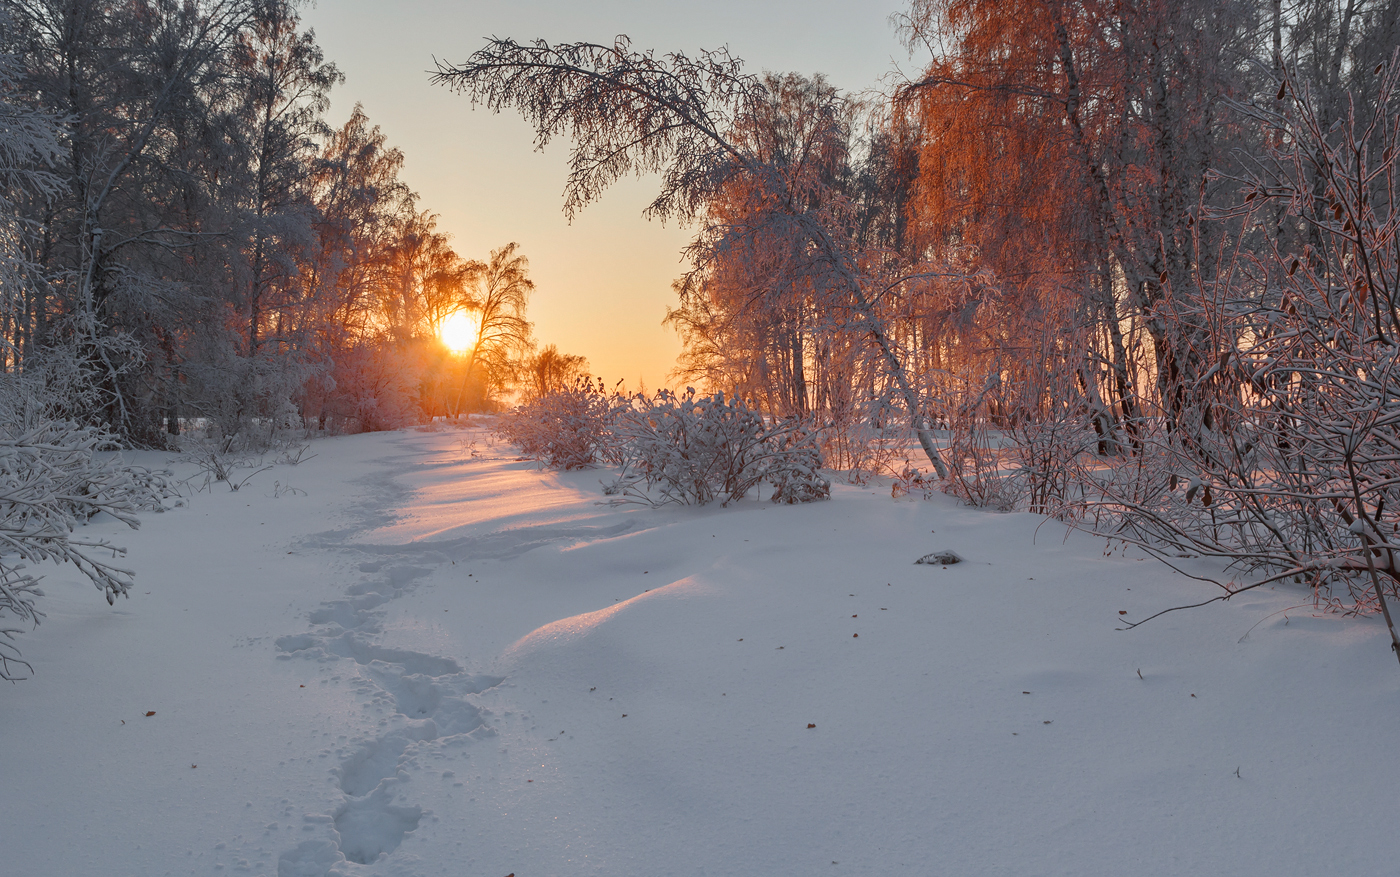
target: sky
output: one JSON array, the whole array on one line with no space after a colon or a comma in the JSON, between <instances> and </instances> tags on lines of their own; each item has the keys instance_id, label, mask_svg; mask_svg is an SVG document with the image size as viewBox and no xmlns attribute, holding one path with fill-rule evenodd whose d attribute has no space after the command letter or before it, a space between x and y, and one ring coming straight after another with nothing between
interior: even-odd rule
<instances>
[{"instance_id":1,"label":"sky","mask_svg":"<svg viewBox=\"0 0 1400 877\"><path fill-rule=\"evenodd\" d=\"M463 257L485 259L491 250L516 240L527 257L536 289L528 311L538 341L589 359L593 373L634 388L667 386L681 346L675 331L661 322L676 299L670 284L686 270L680 255L693 230L646 220L641 214L656 192L656 179L622 180L570 224L561 212L569 144L556 140L542 153L535 150L532 129L516 115L494 115L428 80L435 59L461 63L490 36L609 43L618 33L630 35L635 49L693 52L726 46L753 71L823 73L835 86L852 92L874 87L895 65L910 66L888 18L908 5L900 0L876 0L859 4L830 0L715 0L701 4L664 0L518 0L514 2L427 0L321 0L302 13L328 58L345 74L346 82L335 91L329 121L339 126L357 102L406 158L402 179L421 196L420 207L440 214L439 228L452 235L454 247Z\"/></svg>"}]
</instances>

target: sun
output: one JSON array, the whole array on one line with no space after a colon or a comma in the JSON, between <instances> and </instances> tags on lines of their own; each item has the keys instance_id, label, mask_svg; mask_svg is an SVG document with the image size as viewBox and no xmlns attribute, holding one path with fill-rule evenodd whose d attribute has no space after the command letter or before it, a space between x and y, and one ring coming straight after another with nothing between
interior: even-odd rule
<instances>
[{"instance_id":1,"label":"sun","mask_svg":"<svg viewBox=\"0 0 1400 877\"><path fill-rule=\"evenodd\" d=\"M470 350L476 344L479 321L475 315L465 310L457 310L441 321L438 334L443 343L452 353L460 355Z\"/></svg>"}]
</instances>

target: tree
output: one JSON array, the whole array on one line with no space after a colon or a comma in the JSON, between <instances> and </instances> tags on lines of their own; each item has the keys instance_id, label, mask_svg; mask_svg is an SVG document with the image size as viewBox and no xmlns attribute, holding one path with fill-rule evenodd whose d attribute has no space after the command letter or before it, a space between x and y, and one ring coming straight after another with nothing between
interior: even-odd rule
<instances>
[{"instance_id":1,"label":"tree","mask_svg":"<svg viewBox=\"0 0 1400 877\"><path fill-rule=\"evenodd\" d=\"M65 183L59 197L37 206L45 233L36 256L49 278L52 295L42 310L61 319L39 321L43 347L67 343L77 350L103 402L98 411L83 411L85 418L99 417L125 435L151 436L154 425L146 401L154 375L142 373L144 343L156 345L165 309L182 293L180 263L205 229L168 221L204 178L186 162L195 150L183 136L207 122L219 92L209 84L225 81L230 48L257 12L250 0L210 0L201 3L128 6L99 0L15 0L10 5L15 29L8 36L26 71L25 96L64 117L64 161L56 168Z\"/></svg>"},{"instance_id":2,"label":"tree","mask_svg":"<svg viewBox=\"0 0 1400 877\"><path fill-rule=\"evenodd\" d=\"M588 377L588 360L582 356L560 353L555 344L549 344L537 353L526 358L522 372L523 401L527 403L536 401L552 393L561 392Z\"/></svg>"},{"instance_id":3,"label":"tree","mask_svg":"<svg viewBox=\"0 0 1400 877\"><path fill-rule=\"evenodd\" d=\"M63 182L54 169L62 154L60 121L46 110L27 107L14 102L21 73L13 56L0 55L0 127L7 133L0 141L0 373L19 371L30 357L36 355L43 342L39 319L44 314L42 273L33 260L34 245L42 233L39 227L25 216L27 201L43 202L57 195ZM9 27L9 16L0 11L0 28Z\"/></svg>"},{"instance_id":4,"label":"tree","mask_svg":"<svg viewBox=\"0 0 1400 877\"><path fill-rule=\"evenodd\" d=\"M913 205L924 238L934 245L973 248L1003 283L1023 283L1028 295L1067 284L1078 288L1087 318L1105 338L1095 356L1109 368L1102 384L1091 362L1077 369L1100 433L1121 423L1131 431L1139 413L1130 351L1121 329L1126 318L1138 322L1152 343L1150 370L1164 416L1177 423L1191 406L1190 387L1207 366L1203 328L1174 314L1175 303L1190 297L1199 273L1209 274L1226 225L1203 229L1197 225L1199 210L1227 196L1207 171L1228 168L1237 148L1246 145L1241 128L1232 124L1225 102L1249 91L1258 19L1252 3L1234 3L1068 3L1052 0L1005 3L916 0L902 25L906 41L929 46L933 58L922 77L904 87L899 100L913 104L922 128L919 191Z\"/></svg>"},{"instance_id":5,"label":"tree","mask_svg":"<svg viewBox=\"0 0 1400 877\"><path fill-rule=\"evenodd\" d=\"M312 33L299 31L299 20L288 0L263 0L250 27L240 33L232 51L233 88L239 99L234 115L240 150L248 161L235 178L248 194L238 199L247 215L249 241L247 245L246 355L256 356L269 329L277 339L286 323L286 309L293 306L300 273L294 257L309 244L312 209L308 188L309 168L321 140L330 132L321 117L329 106L329 90L344 79L333 63L327 63ZM267 301L280 291L279 301Z\"/></svg>"},{"instance_id":6,"label":"tree","mask_svg":"<svg viewBox=\"0 0 1400 877\"><path fill-rule=\"evenodd\" d=\"M1253 117L1276 135L1256 166L1240 177L1242 198L1228 211L1262 225L1268 239L1260 252L1242 254L1207 284L1194 304L1212 329L1211 341L1221 352L1201 381L1198 441L1155 443L1144 477L1109 479L1102 507L1113 513L1104 526L1162 556L1202 555L1220 558L1261 576L1247 585L1227 584L1217 599L1282 580L1311 583L1319 600L1347 609L1330 589L1346 587L1352 606L1383 613L1399 659L1400 643L1388 603L1400 583L1396 513L1400 492L1394 469L1400 453L1400 192L1400 57L1373 68L1375 105L1354 98L1340 125L1323 126L1326 95L1313 96L1286 67L1279 107L1250 107Z\"/></svg>"},{"instance_id":7,"label":"tree","mask_svg":"<svg viewBox=\"0 0 1400 877\"><path fill-rule=\"evenodd\" d=\"M535 286L528 276L528 259L517 252L519 244L512 242L491 252L489 261L472 272L474 283L466 298L466 309L476 316L476 335L470 350L456 402L456 412L464 411L462 397L480 368L485 377L485 392L505 381L509 374L511 355L529 347L532 326L525 318L529 297Z\"/></svg>"},{"instance_id":8,"label":"tree","mask_svg":"<svg viewBox=\"0 0 1400 877\"><path fill-rule=\"evenodd\" d=\"M661 190L648 209L649 216L690 220L702 214L728 185L744 178L772 200L762 217L788 229L822 257L832 290L840 292L832 306L843 307L871 338L890 379L895 383L926 454L939 473L946 471L925 425L924 408L874 301L898 284L874 285L844 236L824 223L821 212L810 209L802 191L790 188L782 169L746 148L731 132L743 129L744 121L760 112L768 92L759 78L742 73L742 63L724 51L703 53L693 60L679 53L662 56L633 52L626 37L609 47L582 42L552 46L542 40L526 46L507 39L492 39L460 66L440 64L434 79L495 110L517 108L535 128L540 147L562 133L573 139L564 209L570 217L626 173L659 172L662 178Z\"/></svg>"},{"instance_id":9,"label":"tree","mask_svg":"<svg viewBox=\"0 0 1400 877\"><path fill-rule=\"evenodd\" d=\"M705 377L710 385L765 402L772 415L807 417L833 394L821 378L830 376L830 357L817 356L843 328L839 311L824 311L817 302L830 299L823 256L810 250L801 228L774 215L771 193L746 175L730 180L704 210L702 230L688 251L695 268L676 285L681 307L668 313L667 321L676 325L688 343L681 374L688 378ZM851 106L824 79L769 74L763 77L763 97L728 135L742 149L781 174L784 191L797 193L806 211L822 213L825 225L849 229L849 205L841 186L849 174Z\"/></svg>"}]
</instances>

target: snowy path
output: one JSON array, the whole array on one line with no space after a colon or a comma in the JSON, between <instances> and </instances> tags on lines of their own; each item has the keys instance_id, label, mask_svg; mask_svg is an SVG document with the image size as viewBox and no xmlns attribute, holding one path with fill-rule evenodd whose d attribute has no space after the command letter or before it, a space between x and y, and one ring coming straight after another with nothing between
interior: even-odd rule
<instances>
[{"instance_id":1,"label":"snowy path","mask_svg":"<svg viewBox=\"0 0 1400 877\"><path fill-rule=\"evenodd\" d=\"M111 532L139 571L137 595L113 609L62 569L48 574L48 620L22 643L39 674L1 695L0 873L23 875L655 875L1400 874L1390 823L1400 768L1390 756L1400 722L1400 678L1378 622L1312 616L1298 592L1270 591L1118 633L1114 622L1201 597L1205 587L1148 562L1103 554L1103 544L1026 516L982 513L946 500L893 502L886 491L841 486L832 502L806 506L655 510L598 506L597 472L545 474L497 447L471 459L459 433L402 432L318 442L315 460L265 473L237 494L219 488L131 533ZM950 568L913 566L913 558L949 547L967 560Z\"/></svg>"}]
</instances>

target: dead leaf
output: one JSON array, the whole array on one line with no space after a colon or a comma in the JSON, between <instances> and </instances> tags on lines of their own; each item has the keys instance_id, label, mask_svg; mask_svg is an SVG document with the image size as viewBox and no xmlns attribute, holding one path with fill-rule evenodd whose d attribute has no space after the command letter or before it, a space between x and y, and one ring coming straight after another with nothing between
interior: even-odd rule
<instances>
[{"instance_id":1,"label":"dead leaf","mask_svg":"<svg viewBox=\"0 0 1400 877\"><path fill-rule=\"evenodd\" d=\"M1125 615L1127 614L1125 610L1121 610L1117 613L1120 615Z\"/></svg>"},{"instance_id":2,"label":"dead leaf","mask_svg":"<svg viewBox=\"0 0 1400 877\"><path fill-rule=\"evenodd\" d=\"M156 711L152 710L151 711L147 711L145 714L146 717L150 717L155 715Z\"/></svg>"},{"instance_id":3,"label":"dead leaf","mask_svg":"<svg viewBox=\"0 0 1400 877\"><path fill-rule=\"evenodd\" d=\"M812 729L816 728L816 727L815 723L808 723L807 726L808 729Z\"/></svg>"}]
</instances>

